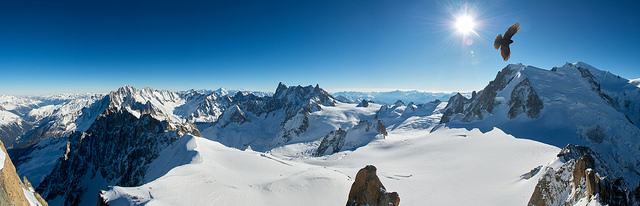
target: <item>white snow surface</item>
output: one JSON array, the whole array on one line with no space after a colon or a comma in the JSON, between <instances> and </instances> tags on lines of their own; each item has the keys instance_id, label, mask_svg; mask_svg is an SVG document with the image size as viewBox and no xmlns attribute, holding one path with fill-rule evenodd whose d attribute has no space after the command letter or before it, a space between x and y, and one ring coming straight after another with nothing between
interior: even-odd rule
<instances>
[{"instance_id":1,"label":"white snow surface","mask_svg":"<svg viewBox=\"0 0 640 206\"><path fill-rule=\"evenodd\" d=\"M0 170L4 168L4 164L7 157L7 155L1 148L0 151Z\"/></svg>"},{"instance_id":2,"label":"white snow surface","mask_svg":"<svg viewBox=\"0 0 640 206\"><path fill-rule=\"evenodd\" d=\"M23 193L25 196L27 200L31 206L41 206L43 205L39 202L35 196L35 191L29 191L33 189L34 188L29 188L29 190L22 187Z\"/></svg>"},{"instance_id":3,"label":"white snow surface","mask_svg":"<svg viewBox=\"0 0 640 206\"><path fill-rule=\"evenodd\" d=\"M629 83L638 86L636 87L640 87L640 77L639 79L635 79L629 80Z\"/></svg>"},{"instance_id":4,"label":"white snow surface","mask_svg":"<svg viewBox=\"0 0 640 206\"><path fill-rule=\"evenodd\" d=\"M22 120L19 116L7 111L0 110L0 126L8 125L13 124L21 124L21 120Z\"/></svg>"},{"instance_id":5,"label":"white snow surface","mask_svg":"<svg viewBox=\"0 0 640 206\"><path fill-rule=\"evenodd\" d=\"M405 106L403 103L398 102L395 104L382 106L380 110L377 114L378 119L383 123L388 131L393 130L402 130L425 129L430 128L438 124L442 116L443 110L446 106L448 102L442 102L428 103L416 105L411 103Z\"/></svg>"},{"instance_id":6,"label":"white snow surface","mask_svg":"<svg viewBox=\"0 0 640 206\"><path fill-rule=\"evenodd\" d=\"M8 111L15 110L24 107L30 107L38 105L42 101L33 98L25 97L21 97L9 95L0 95L0 108L3 108Z\"/></svg>"},{"instance_id":7,"label":"white snow surface","mask_svg":"<svg viewBox=\"0 0 640 206\"><path fill-rule=\"evenodd\" d=\"M432 133L422 130L391 132L386 139L380 139L353 151L345 151L322 157L301 157L287 152L292 150L275 150L265 153L231 148L207 139L186 135L182 137L171 147L163 151L161 155L150 167L150 178L166 173L153 181L138 187L112 187L102 195L113 205L322 205L345 205L353 179L360 168L373 163L378 169L378 175L388 191L398 191L403 205L525 205L537 183L538 175L528 180L521 179L520 175L528 172L533 168L553 161L560 149L556 147L529 140L515 138L497 129L484 133L477 130L453 129L442 127Z\"/></svg>"}]
</instances>

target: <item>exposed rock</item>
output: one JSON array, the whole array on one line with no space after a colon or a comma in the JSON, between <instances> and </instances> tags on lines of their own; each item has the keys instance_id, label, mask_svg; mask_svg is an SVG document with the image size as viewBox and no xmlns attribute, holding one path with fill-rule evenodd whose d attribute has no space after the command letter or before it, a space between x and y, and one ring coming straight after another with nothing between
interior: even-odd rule
<instances>
[{"instance_id":1,"label":"exposed rock","mask_svg":"<svg viewBox=\"0 0 640 206\"><path fill-rule=\"evenodd\" d=\"M465 108L465 103L466 105L469 101L470 100L463 96L459 93L455 94L457 95L452 96L449 100L442 117L441 118L440 123L445 123L451 121L454 114L459 114L463 112ZM476 95L475 91L474 90L473 94L474 98Z\"/></svg>"},{"instance_id":2,"label":"exposed rock","mask_svg":"<svg viewBox=\"0 0 640 206\"><path fill-rule=\"evenodd\" d=\"M363 100L356 106L359 107L368 107L369 105L369 101L365 100Z\"/></svg>"},{"instance_id":3,"label":"exposed rock","mask_svg":"<svg viewBox=\"0 0 640 206\"><path fill-rule=\"evenodd\" d=\"M488 84L484 89L478 92L473 91L471 99L465 99L462 95L458 94L450 98L449 102L441 119L440 123L446 123L454 120L458 120L466 122L483 119L487 113L492 113L495 107L503 103L507 103L509 107L507 115L511 120L521 114L526 113L529 118L538 118L543 107L543 102L532 86L529 78L518 79L519 82L514 86L509 98L509 102L503 102L507 97L503 96L496 98L498 93L506 89L509 84L515 84L514 80L518 75L516 67L522 65L509 65L497 74L495 79Z\"/></svg>"},{"instance_id":4,"label":"exposed rock","mask_svg":"<svg viewBox=\"0 0 640 206\"><path fill-rule=\"evenodd\" d=\"M400 199L397 192L387 192L385 188L380 181L376 173L376 167L372 165L367 165L367 166L359 170L356 176L355 181L352 185L349 193L348 200L346 204L348 206L361 206L365 205L372 206L387 206L391 205L395 206L399 205Z\"/></svg>"},{"instance_id":5,"label":"exposed rock","mask_svg":"<svg viewBox=\"0 0 640 206\"><path fill-rule=\"evenodd\" d=\"M143 114L138 117L125 109L119 110L113 107L108 109L98 117L86 132L78 132L69 137L68 149L63 156L59 158L53 170L42 182L37 189L48 200L61 196L66 205L75 205L79 204L87 189L85 179L92 179L96 178L103 179L108 183L123 186L136 186L142 184L148 164L158 157L160 151L179 137L178 130L194 132L179 125L174 125L170 128L170 123L156 119L150 114ZM96 190L100 188L88 188Z\"/></svg>"},{"instance_id":6,"label":"exposed rock","mask_svg":"<svg viewBox=\"0 0 640 206\"><path fill-rule=\"evenodd\" d=\"M529 118L537 118L543 108L543 103L540 98L535 91L531 86L528 77L516 85L511 94L511 97L509 103L511 107L508 113L508 118L512 119L525 112Z\"/></svg>"},{"instance_id":7,"label":"exposed rock","mask_svg":"<svg viewBox=\"0 0 640 206\"><path fill-rule=\"evenodd\" d=\"M474 119L483 119L482 111L485 111L491 113L496 105L495 99L497 92L502 90L513 80L514 76L512 75L514 71L509 65L497 74L495 79L488 84L482 91L477 94L477 98L470 100L472 101L469 106L465 109L464 113L465 117L462 121L470 121Z\"/></svg>"},{"instance_id":8,"label":"exposed rock","mask_svg":"<svg viewBox=\"0 0 640 206\"><path fill-rule=\"evenodd\" d=\"M612 173L606 164L602 161L600 156L587 147L571 145L566 145L557 156L565 163L556 170L548 168L537 184L529 201L528 205L573 205L582 199L589 201L597 201L603 205L640 205L640 196L633 192L640 191L639 187L632 191L627 188L622 178L616 178L610 175ZM592 199L596 194L598 198Z\"/></svg>"},{"instance_id":9,"label":"exposed rock","mask_svg":"<svg viewBox=\"0 0 640 206\"><path fill-rule=\"evenodd\" d=\"M534 176L538 174L538 173L542 167L542 165L541 165L539 166L538 166L534 168L529 172L522 175L521 176L522 179L529 179Z\"/></svg>"},{"instance_id":10,"label":"exposed rock","mask_svg":"<svg viewBox=\"0 0 640 206\"><path fill-rule=\"evenodd\" d=\"M570 160L564 164L556 170L552 169L547 169L541 178L540 178L528 203L529 206L534 206L557 205L564 203L567 197L563 194L567 194L571 191L572 181L572 175L566 175L571 173L575 164L575 160Z\"/></svg>"},{"instance_id":11,"label":"exposed rock","mask_svg":"<svg viewBox=\"0 0 640 206\"><path fill-rule=\"evenodd\" d=\"M591 85L593 91L597 92L600 96L607 104L612 105L614 101L611 97L604 93L602 91L600 83L597 82L595 76L587 69L577 66L576 69L581 73L581 77L585 78Z\"/></svg>"},{"instance_id":12,"label":"exposed rock","mask_svg":"<svg viewBox=\"0 0 640 206\"><path fill-rule=\"evenodd\" d=\"M593 169L589 169L591 168L585 170L586 184L587 199L591 199L592 196L599 193L599 186L600 188L599 182L600 184L600 179L593 170Z\"/></svg>"},{"instance_id":13,"label":"exposed rock","mask_svg":"<svg viewBox=\"0 0 640 206\"><path fill-rule=\"evenodd\" d=\"M37 193L33 193L34 190L31 185L26 178L24 178L25 182L23 183L20 179L11 160L8 155L3 143L0 140L0 155L4 155L4 159L3 166L0 170L0 205L5 206L13 206L30 205L30 204L25 195L25 193L32 193L28 195L34 195L39 202L34 204L37 204L46 206L48 205Z\"/></svg>"},{"instance_id":14,"label":"exposed rock","mask_svg":"<svg viewBox=\"0 0 640 206\"><path fill-rule=\"evenodd\" d=\"M345 141L346 131L339 128L338 130L332 131L323 138L318 148L314 153L313 155L315 156L319 156L324 155L327 151L327 149L331 148L329 154L332 154L338 152L342 149L343 146Z\"/></svg>"},{"instance_id":15,"label":"exposed rock","mask_svg":"<svg viewBox=\"0 0 640 206\"><path fill-rule=\"evenodd\" d=\"M378 136L387 136L388 134L385 127L380 120L373 120L373 122L368 120L360 121L356 126L355 126L346 131L340 128L338 130L332 131L322 139L320 144L313 154L315 156L327 155L339 152L345 150L353 149L368 143Z\"/></svg>"},{"instance_id":16,"label":"exposed rock","mask_svg":"<svg viewBox=\"0 0 640 206\"><path fill-rule=\"evenodd\" d=\"M376 129L379 133L385 135L383 136L388 136L388 134L386 130L386 128L382 123L380 120L377 120L378 125Z\"/></svg>"}]
</instances>

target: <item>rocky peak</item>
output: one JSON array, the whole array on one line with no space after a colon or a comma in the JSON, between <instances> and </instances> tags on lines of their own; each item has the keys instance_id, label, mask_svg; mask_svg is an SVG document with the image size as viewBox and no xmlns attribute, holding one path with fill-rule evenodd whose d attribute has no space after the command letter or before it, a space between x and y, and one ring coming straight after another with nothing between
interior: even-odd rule
<instances>
[{"instance_id":1,"label":"rocky peak","mask_svg":"<svg viewBox=\"0 0 640 206\"><path fill-rule=\"evenodd\" d=\"M411 102L407 105L406 109L408 109L412 111L415 111L416 110L418 106L417 106L412 102Z\"/></svg>"},{"instance_id":2,"label":"rocky peak","mask_svg":"<svg viewBox=\"0 0 640 206\"><path fill-rule=\"evenodd\" d=\"M305 87L302 86L288 87L281 82L280 83L273 97L274 99L278 100L282 100L288 105L299 105L310 100L312 100L318 104L335 106L335 101L333 97L329 93L322 89L317 85L314 87L310 85Z\"/></svg>"},{"instance_id":3,"label":"rocky peak","mask_svg":"<svg viewBox=\"0 0 640 206\"><path fill-rule=\"evenodd\" d=\"M280 97L288 88L283 82L279 82L278 87L277 85L276 92L274 93L274 97Z\"/></svg>"},{"instance_id":4,"label":"rocky peak","mask_svg":"<svg viewBox=\"0 0 640 206\"><path fill-rule=\"evenodd\" d=\"M393 106L397 107L401 106L405 106L404 102L400 100L397 100L393 105Z\"/></svg>"},{"instance_id":5,"label":"rocky peak","mask_svg":"<svg viewBox=\"0 0 640 206\"><path fill-rule=\"evenodd\" d=\"M354 182L351 187L346 205L349 206L362 206L366 205L371 206L398 206L400 201L399 196L397 192L387 192L377 175L377 168L372 165L367 165L367 166L359 170L357 174Z\"/></svg>"},{"instance_id":6,"label":"rocky peak","mask_svg":"<svg viewBox=\"0 0 640 206\"><path fill-rule=\"evenodd\" d=\"M510 110L508 112L508 118L512 119L518 116L523 113L526 113L529 118L537 118L544 106L542 101L536 92L531 86L528 78L526 78L517 84L511 93L510 100L508 104L510 106Z\"/></svg>"},{"instance_id":7,"label":"rocky peak","mask_svg":"<svg viewBox=\"0 0 640 206\"><path fill-rule=\"evenodd\" d=\"M454 114L458 114L462 113L465 109L465 106L469 101L470 100L463 96L459 93L457 93L457 94L451 97L448 101L447 105L444 110L443 116L441 118L440 123L445 123L451 121Z\"/></svg>"},{"instance_id":8,"label":"rocky peak","mask_svg":"<svg viewBox=\"0 0 640 206\"><path fill-rule=\"evenodd\" d=\"M461 98L461 94L457 94L450 99L440 123L445 123L455 119L466 122L484 119L484 115L493 112L494 108L501 104L506 103L509 108L508 117L512 119L525 112L529 118L538 118L543 107L543 102L533 87L527 75L527 71L539 69L518 64L510 64L504 68L497 74L495 79L488 84L484 89L478 92L473 91L471 99ZM510 92L510 96L506 96L506 92ZM509 98L509 102L504 102L506 98ZM497 95L502 92L501 96ZM509 91L504 90L508 88Z\"/></svg>"}]
</instances>

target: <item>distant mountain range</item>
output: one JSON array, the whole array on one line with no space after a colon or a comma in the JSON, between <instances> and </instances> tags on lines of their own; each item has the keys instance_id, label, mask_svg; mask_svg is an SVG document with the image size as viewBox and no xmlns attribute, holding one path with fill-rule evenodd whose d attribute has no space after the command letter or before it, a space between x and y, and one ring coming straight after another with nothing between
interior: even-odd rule
<instances>
[{"instance_id":1,"label":"distant mountain range","mask_svg":"<svg viewBox=\"0 0 640 206\"><path fill-rule=\"evenodd\" d=\"M636 80L628 80L579 62L547 70L520 64L509 64L484 89L468 93L436 93L412 91L328 93L318 86L288 86L281 82L273 93L262 92L215 90L193 90L177 92L124 86L107 94L69 95L41 97L0 96L0 138L5 144L20 176L26 176L38 193L52 205L94 205L98 203L113 205L159 204L164 205L298 205L302 202L309 205L333 205L345 203L355 173L366 164L376 164L380 178L390 190L397 191L403 205L493 205L497 204L514 205L584 205L588 204L635 205L640 203L640 143L640 90Z\"/></svg>"},{"instance_id":2,"label":"distant mountain range","mask_svg":"<svg viewBox=\"0 0 640 206\"><path fill-rule=\"evenodd\" d=\"M412 102L415 104L419 104L431 102L436 100L445 101L458 92L427 92L414 90L410 91L394 90L396 91L378 92L363 92L349 91L335 92L331 94L338 100L345 102L354 103L358 103L364 100L374 102L379 104L390 105L394 103L399 100L407 104ZM462 95L469 98L472 92L461 92Z\"/></svg>"}]
</instances>

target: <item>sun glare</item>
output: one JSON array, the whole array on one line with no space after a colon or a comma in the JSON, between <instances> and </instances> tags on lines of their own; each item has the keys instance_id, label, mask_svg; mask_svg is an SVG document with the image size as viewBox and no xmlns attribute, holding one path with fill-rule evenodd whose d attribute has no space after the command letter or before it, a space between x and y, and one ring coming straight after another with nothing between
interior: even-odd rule
<instances>
[{"instance_id":1,"label":"sun glare","mask_svg":"<svg viewBox=\"0 0 640 206\"><path fill-rule=\"evenodd\" d=\"M465 15L457 18L455 25L456 28L458 32L460 32L465 35L470 34L468 33L474 32L475 24L475 23L472 17Z\"/></svg>"}]
</instances>

